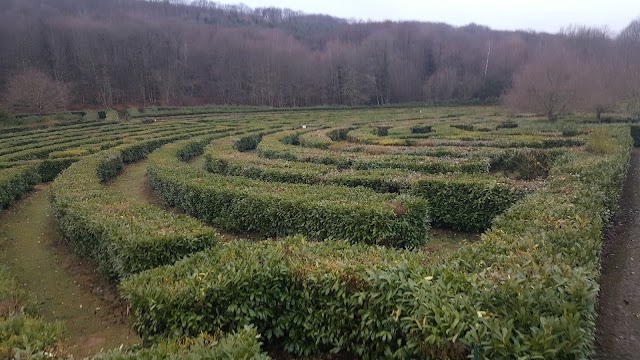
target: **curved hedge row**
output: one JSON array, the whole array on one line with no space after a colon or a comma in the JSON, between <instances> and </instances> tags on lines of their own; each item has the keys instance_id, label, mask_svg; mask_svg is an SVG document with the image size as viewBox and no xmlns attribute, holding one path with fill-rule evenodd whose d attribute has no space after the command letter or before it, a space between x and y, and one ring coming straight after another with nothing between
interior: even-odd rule
<instances>
[{"instance_id":1,"label":"curved hedge row","mask_svg":"<svg viewBox=\"0 0 640 360\"><path fill-rule=\"evenodd\" d=\"M363 186L379 192L408 194L426 199L430 207L430 214L434 223L439 226L463 230L482 231L489 227L493 218L504 211L530 191L527 183L519 183L487 174L427 175L394 169L380 169L356 171L350 169L338 170L335 166L309 163L290 162L260 158L253 153L239 153L233 148L234 138L227 138L214 142L207 150L206 169L211 172L231 176L239 176L266 181L291 183L337 185L353 187Z\"/></svg>"},{"instance_id":2,"label":"curved hedge row","mask_svg":"<svg viewBox=\"0 0 640 360\"><path fill-rule=\"evenodd\" d=\"M441 261L428 262L418 253L334 242L310 243L298 240L252 244L241 242L224 244L168 267L159 268L126 279L122 288L136 315L135 329L147 338L175 333L192 335L216 326L231 330L253 323L268 341L282 341L288 351L303 355L327 349L347 350L364 358L444 358L461 359L473 356L495 359L532 358L580 359L591 357L593 340L601 239L604 226L615 206L628 163L631 140L627 127L603 130L613 146L609 152L602 154L574 151L563 155L553 167L546 186L529 195L498 218L481 242L464 248Z\"/></svg>"},{"instance_id":3,"label":"curved hedge row","mask_svg":"<svg viewBox=\"0 0 640 360\"><path fill-rule=\"evenodd\" d=\"M335 186L312 186L304 184L287 184L259 181L243 178L210 174L203 169L197 169L181 161L176 154L191 144L172 144L151 156L148 173L151 184L158 193L169 205L177 207L196 217L222 229L237 231L247 231L258 232L268 236L283 236L301 233L318 240L332 238L358 242L399 246L415 246L426 242L430 219L428 215L426 201L417 198L392 194L379 194L363 188L353 189Z\"/></svg>"},{"instance_id":4,"label":"curved hedge row","mask_svg":"<svg viewBox=\"0 0 640 360\"><path fill-rule=\"evenodd\" d=\"M488 173L490 165L489 159L485 157L475 158L418 157L409 159L403 156L389 155L361 155L355 158L346 154L320 149L302 147L286 144L288 137L295 136L298 132L285 132L269 136L265 136L257 147L258 155L265 158L330 165L334 165L341 169L352 168L358 170L389 168L410 170L428 174L449 173L453 172L462 173Z\"/></svg>"},{"instance_id":5,"label":"curved hedge row","mask_svg":"<svg viewBox=\"0 0 640 360\"><path fill-rule=\"evenodd\" d=\"M63 234L81 254L95 260L106 274L112 277L121 278L140 271L175 262L188 254L208 248L218 241L218 237L214 231L191 218L170 213L153 206L132 204L122 195L109 192L100 183L118 175L123 167L123 158L132 161L138 160L165 142L154 140L86 158L73 165L53 182L50 197L54 212Z\"/></svg>"},{"instance_id":6,"label":"curved hedge row","mask_svg":"<svg viewBox=\"0 0 640 360\"><path fill-rule=\"evenodd\" d=\"M41 181L36 166L20 166L17 167L0 170L0 210L7 208L11 203L30 190Z\"/></svg>"},{"instance_id":7,"label":"curved hedge row","mask_svg":"<svg viewBox=\"0 0 640 360\"><path fill-rule=\"evenodd\" d=\"M256 332L255 328L247 326L236 333L224 335L217 335L200 334L194 338L185 338L163 341L148 348L129 350L115 350L95 356L92 360L126 360L149 359L182 359L191 360L210 359L233 360L266 360L271 358L261 350L261 344L258 340L260 336Z\"/></svg>"}]
</instances>

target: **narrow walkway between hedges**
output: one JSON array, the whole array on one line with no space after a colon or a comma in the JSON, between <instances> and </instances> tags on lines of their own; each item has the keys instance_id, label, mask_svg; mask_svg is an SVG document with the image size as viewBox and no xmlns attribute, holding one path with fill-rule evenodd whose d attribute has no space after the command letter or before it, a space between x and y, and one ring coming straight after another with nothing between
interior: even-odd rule
<instances>
[{"instance_id":1,"label":"narrow walkway between hedges","mask_svg":"<svg viewBox=\"0 0 640 360\"><path fill-rule=\"evenodd\" d=\"M2 247L0 251L0 262L8 265L12 273L33 301L40 315L47 321L62 321L66 328L66 348L76 359L95 354L102 349L109 349L139 342L139 339L127 324L126 307L119 299L115 287L104 280L97 274L92 266L78 259L66 245L62 244L47 196L49 185L39 185L35 190L0 216L0 234Z\"/></svg>"},{"instance_id":2,"label":"narrow walkway between hedges","mask_svg":"<svg viewBox=\"0 0 640 360\"><path fill-rule=\"evenodd\" d=\"M630 166L622 194L619 214L613 219L612 226L606 233L602 261L601 287L599 301L596 350L598 359L637 359L640 354L640 149L633 149Z\"/></svg>"}]
</instances>

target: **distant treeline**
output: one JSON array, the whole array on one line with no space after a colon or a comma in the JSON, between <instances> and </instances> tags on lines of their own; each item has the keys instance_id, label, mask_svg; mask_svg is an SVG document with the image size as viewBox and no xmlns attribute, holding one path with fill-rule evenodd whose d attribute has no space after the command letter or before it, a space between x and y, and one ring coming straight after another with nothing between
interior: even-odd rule
<instances>
[{"instance_id":1,"label":"distant treeline","mask_svg":"<svg viewBox=\"0 0 640 360\"><path fill-rule=\"evenodd\" d=\"M188 3L130 0L1 0L0 5L0 90L7 104L25 96L19 88L49 78L52 86L40 86L56 94L56 102L81 106L112 107L122 105L170 104L174 105L237 104L273 106L358 105L421 102L482 101L499 99L511 86L516 73L546 49L561 46L574 46L578 53L602 42L611 46L629 37L637 22L615 37L599 29L572 28L558 35L520 31L516 32L495 31L479 25L455 27L444 24L409 22L354 22L321 15L310 15L274 8L256 9L198 1ZM26 111L28 101L24 100L16 107Z\"/></svg>"}]
</instances>

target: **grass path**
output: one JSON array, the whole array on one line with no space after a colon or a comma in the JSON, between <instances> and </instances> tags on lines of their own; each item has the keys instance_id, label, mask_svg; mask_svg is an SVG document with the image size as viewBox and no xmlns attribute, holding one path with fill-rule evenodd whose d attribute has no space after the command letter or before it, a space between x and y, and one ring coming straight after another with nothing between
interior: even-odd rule
<instances>
[{"instance_id":1,"label":"grass path","mask_svg":"<svg viewBox=\"0 0 640 360\"><path fill-rule=\"evenodd\" d=\"M139 339L126 323L126 308L120 301L114 288L93 271L93 267L77 258L68 247L61 242L47 196L48 185L40 185L34 191L12 207L0 214L0 236L2 236L0 255L2 262L7 264L18 281L31 297L39 312L46 321L63 321L67 331L66 349L77 359L94 354L102 349L108 349L139 342Z\"/></svg>"}]
</instances>

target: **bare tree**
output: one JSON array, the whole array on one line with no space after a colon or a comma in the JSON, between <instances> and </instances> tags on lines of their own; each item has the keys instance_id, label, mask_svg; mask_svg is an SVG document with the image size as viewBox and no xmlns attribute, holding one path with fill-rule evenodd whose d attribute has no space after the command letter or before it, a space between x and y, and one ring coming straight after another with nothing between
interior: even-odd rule
<instances>
[{"instance_id":1,"label":"bare tree","mask_svg":"<svg viewBox=\"0 0 640 360\"><path fill-rule=\"evenodd\" d=\"M28 68L10 79L7 88L7 92L4 100L10 110L16 113L41 113L59 111L65 109L70 99L70 94L65 84L51 79L48 75L37 69L33 68Z\"/></svg>"},{"instance_id":2,"label":"bare tree","mask_svg":"<svg viewBox=\"0 0 640 360\"><path fill-rule=\"evenodd\" d=\"M578 80L575 69L579 59L561 44L553 44L542 49L539 55L535 57L526 65L519 70L514 76L512 87L503 98L504 104L512 110L532 112L545 115L551 121L555 121L561 115L569 111L576 103L576 87Z\"/></svg>"}]
</instances>

